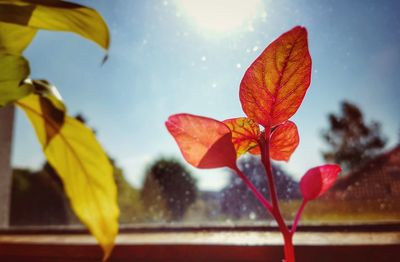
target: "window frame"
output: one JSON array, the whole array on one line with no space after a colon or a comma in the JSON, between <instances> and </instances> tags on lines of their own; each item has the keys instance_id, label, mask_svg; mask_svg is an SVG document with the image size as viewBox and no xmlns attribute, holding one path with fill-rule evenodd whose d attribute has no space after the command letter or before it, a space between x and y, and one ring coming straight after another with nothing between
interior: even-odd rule
<instances>
[{"instance_id":1,"label":"window frame","mask_svg":"<svg viewBox=\"0 0 400 262\"><path fill-rule=\"evenodd\" d=\"M9 225L10 201L11 194L12 178L11 157L12 139L14 119L14 113L15 111L14 106L10 105L0 109L0 228L7 228Z\"/></svg>"},{"instance_id":2,"label":"window frame","mask_svg":"<svg viewBox=\"0 0 400 262\"><path fill-rule=\"evenodd\" d=\"M280 261L283 256L283 244L277 226L215 226L211 225L201 226L167 226L158 224L151 226L122 226L110 261L170 261L185 261L189 260L198 261ZM0 260L59 261L100 261L103 252L84 227L57 226L35 227L9 227L9 210L12 177L11 160L12 137L14 116L14 106L9 106L0 110L0 237ZM400 223L386 224L342 225L319 225L299 226L294 242L298 261L331 261L392 261L400 248Z\"/></svg>"}]
</instances>

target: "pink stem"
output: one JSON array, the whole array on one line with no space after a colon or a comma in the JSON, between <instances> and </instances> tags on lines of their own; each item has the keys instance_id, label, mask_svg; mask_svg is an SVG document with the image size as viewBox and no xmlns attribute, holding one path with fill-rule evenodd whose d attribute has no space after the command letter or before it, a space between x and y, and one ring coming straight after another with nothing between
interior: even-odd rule
<instances>
[{"instance_id":1,"label":"pink stem","mask_svg":"<svg viewBox=\"0 0 400 262\"><path fill-rule=\"evenodd\" d=\"M283 234L287 234L290 232L289 231L284 221L280 211L279 206L278 200L275 187L275 183L274 181L272 168L270 160L269 151L269 132L270 134L269 130L268 133L265 133L265 136L261 136L261 144L260 142L261 150L261 159L263 164L265 168L266 174L267 176L269 189L272 203L273 214L280 229Z\"/></svg>"},{"instance_id":2,"label":"pink stem","mask_svg":"<svg viewBox=\"0 0 400 262\"><path fill-rule=\"evenodd\" d=\"M305 206L307 203L307 201L303 199L303 200L300 207L299 208L295 217L292 227L290 231L292 235L296 232L297 227L298 223L300 220L300 218Z\"/></svg>"},{"instance_id":3,"label":"pink stem","mask_svg":"<svg viewBox=\"0 0 400 262\"><path fill-rule=\"evenodd\" d=\"M285 262L295 262L295 255L293 243L292 238L293 240L293 236L289 234L290 235L284 235L284 246Z\"/></svg>"},{"instance_id":4,"label":"pink stem","mask_svg":"<svg viewBox=\"0 0 400 262\"><path fill-rule=\"evenodd\" d=\"M280 209L274 181L272 167L270 159L269 148L269 139L271 130L268 126L265 133L260 136L261 158L263 164L265 168L266 174L268 180L268 184L271 197L273 214L274 217L284 238L284 244L285 262L295 262L295 257L294 248L292 240L292 235L289 230L282 216Z\"/></svg>"},{"instance_id":5,"label":"pink stem","mask_svg":"<svg viewBox=\"0 0 400 262\"><path fill-rule=\"evenodd\" d=\"M244 182L248 188L249 188L265 208L273 215L273 209L270 203L265 198L256 188L243 172L236 166L231 168L239 175L239 176Z\"/></svg>"}]
</instances>

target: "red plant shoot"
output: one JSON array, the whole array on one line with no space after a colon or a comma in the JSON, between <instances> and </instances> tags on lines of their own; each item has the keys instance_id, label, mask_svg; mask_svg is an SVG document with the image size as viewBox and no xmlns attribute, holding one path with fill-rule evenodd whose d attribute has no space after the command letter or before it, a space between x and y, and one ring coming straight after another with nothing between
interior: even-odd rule
<instances>
[{"instance_id":1,"label":"red plant shoot","mask_svg":"<svg viewBox=\"0 0 400 262\"><path fill-rule=\"evenodd\" d=\"M221 122L214 119L188 114L178 114L170 116L166 123L166 127L176 141L186 161L197 168L206 168L227 167L235 171L277 222L284 241L284 253L286 262L295 262L295 257L292 239L297 227L302 212L306 204L326 192L334 183L341 170L338 165L330 164L312 168L303 176L300 182L300 189L304 199L290 228L281 215L272 172L271 159L279 161L288 161L299 144L299 136L296 124L289 120L297 111L305 95L310 84L311 74L311 59L308 49L307 32L304 27L297 26L282 35L268 46L247 70L240 84L240 99L243 110L248 117L228 119ZM237 167L236 160L246 152L261 155L261 160L265 168L268 181L271 203L266 199L255 187L241 170ZM260 124L264 129L260 130Z\"/></svg>"}]
</instances>

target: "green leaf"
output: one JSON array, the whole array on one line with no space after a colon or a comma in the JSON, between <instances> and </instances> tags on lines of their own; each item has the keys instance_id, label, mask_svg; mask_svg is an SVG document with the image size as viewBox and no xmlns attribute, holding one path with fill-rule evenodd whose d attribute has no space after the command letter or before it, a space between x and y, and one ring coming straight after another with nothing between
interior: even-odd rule
<instances>
[{"instance_id":1,"label":"green leaf","mask_svg":"<svg viewBox=\"0 0 400 262\"><path fill-rule=\"evenodd\" d=\"M108 49L110 41L108 28L105 22L98 12L94 9L77 4L55 0L0 0L0 22L9 23L28 27L34 29L40 29L72 32L95 42L105 49Z\"/></svg>"},{"instance_id":2,"label":"green leaf","mask_svg":"<svg viewBox=\"0 0 400 262\"><path fill-rule=\"evenodd\" d=\"M104 252L104 259L108 258L113 248L116 236L118 232L118 224L119 210L117 204L117 193L114 179L112 166L108 158L92 131L81 122L66 115L64 121L60 129L54 116L43 109L42 99L47 100L50 110L54 104L47 98L36 94L32 94L16 102L19 107L24 110L31 122L43 147L43 150L47 159L59 175L63 182L66 193L71 203L72 208L80 220L86 225L102 247ZM46 144L49 129L54 129L49 133L53 134L52 139Z\"/></svg>"},{"instance_id":3,"label":"green leaf","mask_svg":"<svg viewBox=\"0 0 400 262\"><path fill-rule=\"evenodd\" d=\"M31 87L23 83L23 80L29 76L30 72L28 61L22 56L17 56L9 54L0 54L0 108L11 102L13 102L27 95L31 92Z\"/></svg>"}]
</instances>

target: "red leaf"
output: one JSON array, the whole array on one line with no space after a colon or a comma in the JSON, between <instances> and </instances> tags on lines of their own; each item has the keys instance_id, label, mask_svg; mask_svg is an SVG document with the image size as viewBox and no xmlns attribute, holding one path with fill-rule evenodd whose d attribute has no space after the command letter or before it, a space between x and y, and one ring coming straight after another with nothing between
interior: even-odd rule
<instances>
[{"instance_id":1,"label":"red leaf","mask_svg":"<svg viewBox=\"0 0 400 262\"><path fill-rule=\"evenodd\" d=\"M264 127L277 125L289 119L298 109L302 101L309 86L311 77L311 59L308 48L307 36L307 32L305 28L298 26L285 33L269 45L247 70L240 84L240 99L243 110L249 118L253 119Z\"/></svg>"},{"instance_id":2,"label":"red leaf","mask_svg":"<svg viewBox=\"0 0 400 262\"><path fill-rule=\"evenodd\" d=\"M288 121L283 124L279 125L273 132L270 139L270 157L275 160L288 161L293 153L297 147L299 143L299 136L297 128L294 122Z\"/></svg>"},{"instance_id":3,"label":"red leaf","mask_svg":"<svg viewBox=\"0 0 400 262\"><path fill-rule=\"evenodd\" d=\"M232 137L230 129L223 123L214 119L188 114L177 114L169 117L168 121L165 123L168 130L176 141L186 161L195 167L202 168L232 167L236 167L236 153L232 141Z\"/></svg>"},{"instance_id":4,"label":"red leaf","mask_svg":"<svg viewBox=\"0 0 400 262\"><path fill-rule=\"evenodd\" d=\"M324 193L333 185L336 180L338 175L341 171L340 166L335 164L328 164L322 166L316 167L309 170L306 173L302 178L300 182L300 189L305 201L312 200L320 196Z\"/></svg>"},{"instance_id":5,"label":"red leaf","mask_svg":"<svg viewBox=\"0 0 400 262\"><path fill-rule=\"evenodd\" d=\"M244 117L235 118L222 121L228 126L232 133L232 141L234 145L236 152L238 158L243 154L251 150L254 152L258 149L259 152L258 140L260 133L260 129L258 124L252 120Z\"/></svg>"}]
</instances>

